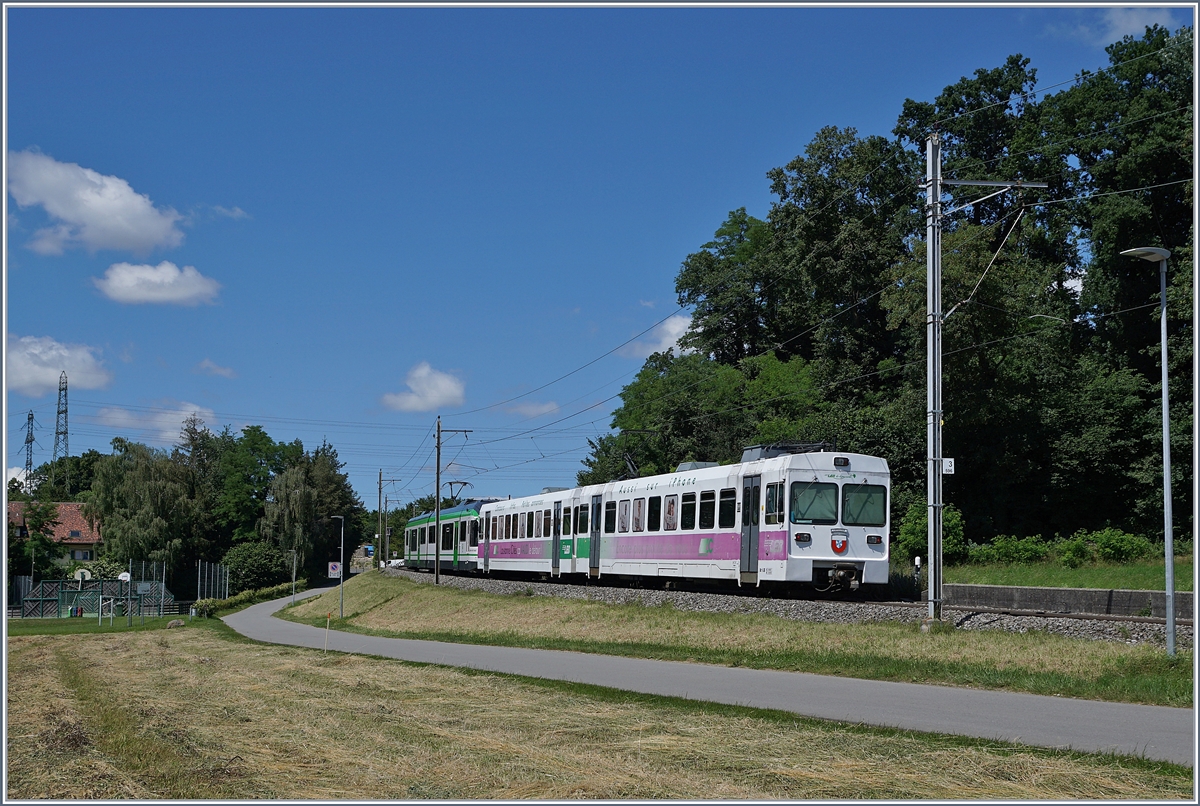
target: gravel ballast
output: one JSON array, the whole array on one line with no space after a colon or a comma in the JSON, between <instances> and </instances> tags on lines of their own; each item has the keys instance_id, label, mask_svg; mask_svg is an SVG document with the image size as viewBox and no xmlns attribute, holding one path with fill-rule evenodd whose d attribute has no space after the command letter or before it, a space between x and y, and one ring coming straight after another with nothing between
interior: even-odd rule
<instances>
[{"instance_id":1,"label":"gravel ballast","mask_svg":"<svg viewBox=\"0 0 1200 806\"><path fill-rule=\"evenodd\" d=\"M782 599L694 591L635 588L603 584L565 584L533 579L521 580L441 574L440 584L464 590L476 590L503 595L537 595L605 602L612 604L639 604L652 608L667 602L675 609L700 612L763 613L800 621L844 623L888 622L920 622L928 612L925 604L883 603L826 600ZM1166 625L1148 621L1024 615L974 611L946 608L943 612L944 618L964 630L1002 630L1018 633L1041 631L1072 638L1111 641L1130 644L1166 645ZM383 572L419 583L433 584L434 574L406 569L387 568ZM1189 625L1176 625L1176 644L1179 649L1193 648L1193 628Z\"/></svg>"}]
</instances>

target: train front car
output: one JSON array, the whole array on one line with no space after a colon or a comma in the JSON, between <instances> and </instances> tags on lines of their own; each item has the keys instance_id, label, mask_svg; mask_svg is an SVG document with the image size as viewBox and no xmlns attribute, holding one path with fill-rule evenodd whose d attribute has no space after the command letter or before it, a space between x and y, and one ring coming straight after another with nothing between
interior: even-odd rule
<instances>
[{"instance_id":1,"label":"train front car","mask_svg":"<svg viewBox=\"0 0 1200 806\"><path fill-rule=\"evenodd\" d=\"M758 569L742 567L742 583L753 581L811 582L818 590L853 588L860 584L887 584L889 576L889 516L890 472L884 458L825 450L793 453L759 462L744 463L743 497L758 494L762 502L759 508L760 524L747 523L745 510L742 517L743 543L755 539L751 533L758 531ZM762 474L754 474L760 464Z\"/></svg>"},{"instance_id":2,"label":"train front car","mask_svg":"<svg viewBox=\"0 0 1200 806\"><path fill-rule=\"evenodd\" d=\"M480 538L480 508L495 499L469 500L459 505L442 510L440 514L441 535L438 539L436 513L428 512L415 516L408 521L404 533L404 557L406 567L425 570L433 570L435 555L439 558L441 571L454 571L471 572L477 570L477 555Z\"/></svg>"}]
</instances>

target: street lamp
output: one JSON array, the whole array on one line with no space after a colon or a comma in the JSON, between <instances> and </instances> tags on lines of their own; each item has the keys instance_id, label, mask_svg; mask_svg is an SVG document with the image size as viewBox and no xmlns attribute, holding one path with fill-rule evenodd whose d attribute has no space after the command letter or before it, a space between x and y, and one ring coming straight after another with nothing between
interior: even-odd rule
<instances>
[{"instance_id":1,"label":"street lamp","mask_svg":"<svg viewBox=\"0 0 1200 806\"><path fill-rule=\"evenodd\" d=\"M1165 248L1142 247L1122 251L1121 255L1140 258L1160 265L1161 370L1163 441L1164 507L1165 593L1167 653L1170 657L1175 657L1175 626L1172 509L1171 490L1168 389L1166 282L1168 262L1171 252Z\"/></svg>"},{"instance_id":2,"label":"street lamp","mask_svg":"<svg viewBox=\"0 0 1200 806\"><path fill-rule=\"evenodd\" d=\"M339 618L344 618L344 582L346 571L344 564L344 516L335 515L331 518L339 519L341 523L341 545L339 557Z\"/></svg>"}]
</instances>

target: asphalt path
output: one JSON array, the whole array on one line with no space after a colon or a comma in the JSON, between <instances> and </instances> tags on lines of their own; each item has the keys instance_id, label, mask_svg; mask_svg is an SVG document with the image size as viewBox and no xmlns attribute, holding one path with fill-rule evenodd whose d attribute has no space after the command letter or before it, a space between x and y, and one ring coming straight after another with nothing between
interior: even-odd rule
<instances>
[{"instance_id":1,"label":"asphalt path","mask_svg":"<svg viewBox=\"0 0 1200 806\"><path fill-rule=\"evenodd\" d=\"M253 606L222 619L234 630L257 641L314 648L342 652L596 685L628 691L768 709L848 723L968 736L1014 743L1090 752L1109 752L1195 766L1195 709L1113 703L942 686L861 680L801 673L739 668L560 651L459 644L359 635L298 624L271 616L292 601L289 597ZM322 593L326 588L302 593L302 597Z\"/></svg>"}]
</instances>

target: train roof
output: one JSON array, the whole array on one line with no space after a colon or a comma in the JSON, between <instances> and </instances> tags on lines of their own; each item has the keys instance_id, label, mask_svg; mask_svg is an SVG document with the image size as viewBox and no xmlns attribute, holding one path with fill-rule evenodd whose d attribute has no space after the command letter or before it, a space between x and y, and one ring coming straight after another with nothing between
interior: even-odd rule
<instances>
[{"instance_id":1,"label":"train roof","mask_svg":"<svg viewBox=\"0 0 1200 806\"><path fill-rule=\"evenodd\" d=\"M471 499L463 502L453 507L445 508L441 510L441 515L445 517L475 512L476 514L482 505L500 500L495 498L487 498L485 499ZM436 514L432 511L428 511L416 515L409 519L409 523L423 519L433 519Z\"/></svg>"}]
</instances>

